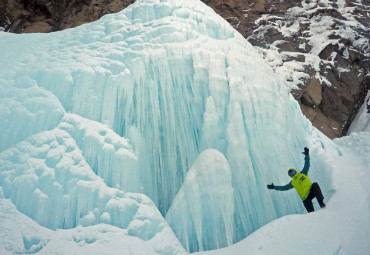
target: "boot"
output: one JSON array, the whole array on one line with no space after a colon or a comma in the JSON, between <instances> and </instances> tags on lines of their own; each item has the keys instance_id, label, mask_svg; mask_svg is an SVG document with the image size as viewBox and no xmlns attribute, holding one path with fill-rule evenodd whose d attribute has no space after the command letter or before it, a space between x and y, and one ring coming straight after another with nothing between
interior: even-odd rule
<instances>
[{"instance_id":1,"label":"boot","mask_svg":"<svg viewBox=\"0 0 370 255\"><path fill-rule=\"evenodd\" d=\"M320 201L319 204L321 208L325 208L326 206L326 204L322 201Z\"/></svg>"}]
</instances>

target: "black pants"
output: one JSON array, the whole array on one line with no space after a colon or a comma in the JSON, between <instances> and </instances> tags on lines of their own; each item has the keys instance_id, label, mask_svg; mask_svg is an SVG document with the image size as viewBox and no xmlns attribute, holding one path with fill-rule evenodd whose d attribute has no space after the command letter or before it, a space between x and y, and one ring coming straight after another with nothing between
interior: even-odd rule
<instances>
[{"instance_id":1,"label":"black pants","mask_svg":"<svg viewBox=\"0 0 370 255\"><path fill-rule=\"evenodd\" d=\"M314 210L312 200L316 197L317 200L320 205L323 204L323 200L324 198L322 192L318 183L314 182L311 187L311 189L308 196L303 202L304 205L308 213L313 212Z\"/></svg>"}]
</instances>

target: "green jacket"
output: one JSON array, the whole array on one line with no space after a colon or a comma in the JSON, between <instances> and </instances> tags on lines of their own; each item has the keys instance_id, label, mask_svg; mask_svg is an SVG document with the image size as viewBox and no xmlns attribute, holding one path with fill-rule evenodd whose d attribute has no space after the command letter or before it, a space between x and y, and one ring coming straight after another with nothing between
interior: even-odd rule
<instances>
[{"instance_id":1,"label":"green jacket","mask_svg":"<svg viewBox=\"0 0 370 255\"><path fill-rule=\"evenodd\" d=\"M295 188L302 200L303 201L306 199L310 191L312 184L310 180L307 175L310 167L310 159L309 155L305 155L305 163L303 168L301 172L299 174L298 172L292 177L292 181L291 182L284 186L274 186L274 189L277 190L284 191L289 190L293 188Z\"/></svg>"}]
</instances>

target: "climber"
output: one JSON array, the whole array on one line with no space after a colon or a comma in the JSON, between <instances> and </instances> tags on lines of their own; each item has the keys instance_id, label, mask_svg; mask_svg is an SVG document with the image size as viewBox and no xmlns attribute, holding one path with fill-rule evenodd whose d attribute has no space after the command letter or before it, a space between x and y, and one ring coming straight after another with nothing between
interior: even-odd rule
<instances>
[{"instance_id":1,"label":"climber","mask_svg":"<svg viewBox=\"0 0 370 255\"><path fill-rule=\"evenodd\" d=\"M367 107L367 113L370 113L370 101L369 103L370 96L369 96L366 103Z\"/></svg>"},{"instance_id":2,"label":"climber","mask_svg":"<svg viewBox=\"0 0 370 255\"><path fill-rule=\"evenodd\" d=\"M293 180L288 184L284 186L276 186L272 183L267 185L267 188L277 190L284 191L292 189L294 187L298 193L301 198L306 209L308 213L313 212L314 210L312 200L315 196L321 208L325 208L324 199L319 184L315 182L313 184L310 180L307 175L310 167L310 161L309 150L306 146L303 153L305 156L305 163L303 169L299 174L294 168L289 169L288 174Z\"/></svg>"}]
</instances>

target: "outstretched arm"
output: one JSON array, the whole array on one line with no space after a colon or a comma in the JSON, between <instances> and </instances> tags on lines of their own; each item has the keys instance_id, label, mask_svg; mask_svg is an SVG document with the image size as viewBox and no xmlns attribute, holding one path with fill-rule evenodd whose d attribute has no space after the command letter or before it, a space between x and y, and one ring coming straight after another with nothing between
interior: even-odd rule
<instances>
[{"instance_id":1,"label":"outstretched arm","mask_svg":"<svg viewBox=\"0 0 370 255\"><path fill-rule=\"evenodd\" d=\"M305 155L305 159L304 159L305 161L304 166L301 172L302 173L306 175L307 175L310 167L310 162L309 149L307 148L305 148L303 154Z\"/></svg>"},{"instance_id":2,"label":"outstretched arm","mask_svg":"<svg viewBox=\"0 0 370 255\"><path fill-rule=\"evenodd\" d=\"M292 189L293 187L291 183L286 184L288 185L280 186L274 186L274 188L275 190L284 191Z\"/></svg>"},{"instance_id":3,"label":"outstretched arm","mask_svg":"<svg viewBox=\"0 0 370 255\"><path fill-rule=\"evenodd\" d=\"M281 191L285 191L293 188L292 184L290 183L286 184L288 185L282 186L275 186L273 183L268 185L267 186L268 189L272 189Z\"/></svg>"}]
</instances>

